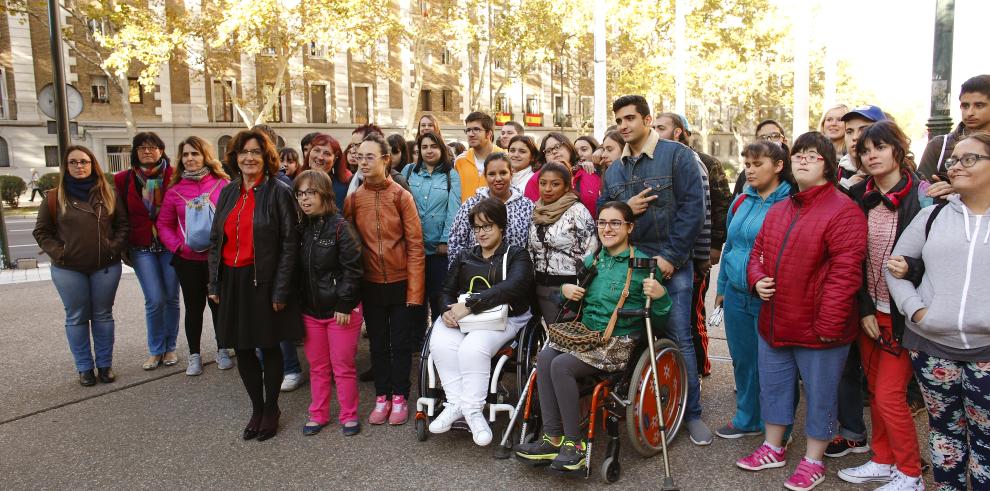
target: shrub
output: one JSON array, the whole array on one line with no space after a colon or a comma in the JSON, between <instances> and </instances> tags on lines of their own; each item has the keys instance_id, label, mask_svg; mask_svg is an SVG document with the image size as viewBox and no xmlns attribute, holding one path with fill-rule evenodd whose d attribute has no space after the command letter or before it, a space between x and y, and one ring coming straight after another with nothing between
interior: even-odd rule
<instances>
[{"instance_id":1,"label":"shrub","mask_svg":"<svg viewBox=\"0 0 990 491\"><path fill-rule=\"evenodd\" d=\"M41 175L38 180L37 183L39 190L43 193L55 188L58 184L59 180L59 172L51 172Z\"/></svg>"},{"instance_id":2,"label":"shrub","mask_svg":"<svg viewBox=\"0 0 990 491\"><path fill-rule=\"evenodd\" d=\"M17 176L5 175L0 177L0 197L10 208L17 208L20 195L26 191L27 186L24 180Z\"/></svg>"}]
</instances>

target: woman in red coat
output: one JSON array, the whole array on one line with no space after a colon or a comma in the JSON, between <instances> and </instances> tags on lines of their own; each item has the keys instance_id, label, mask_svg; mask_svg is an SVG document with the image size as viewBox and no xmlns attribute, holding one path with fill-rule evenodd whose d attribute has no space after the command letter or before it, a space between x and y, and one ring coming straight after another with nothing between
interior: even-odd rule
<instances>
[{"instance_id":1,"label":"woman in red coat","mask_svg":"<svg viewBox=\"0 0 990 491\"><path fill-rule=\"evenodd\" d=\"M836 189L836 157L834 148L826 136L818 132L810 132L800 136L794 143L791 155L793 175L800 192L770 208L753 248L748 268L748 283L763 300L759 321L760 336L758 349L761 410L766 429L766 442L752 454L737 461L739 468L754 471L787 465L783 438L786 426L794 423L795 404L793 388L799 378L803 381L807 403L806 431L808 440L805 456L785 484L786 488L797 491L810 490L825 480L824 453L837 428L837 389L849 347L858 335L858 312L855 298L862 281L862 264L866 251L867 223L856 203Z\"/></svg>"}]
</instances>

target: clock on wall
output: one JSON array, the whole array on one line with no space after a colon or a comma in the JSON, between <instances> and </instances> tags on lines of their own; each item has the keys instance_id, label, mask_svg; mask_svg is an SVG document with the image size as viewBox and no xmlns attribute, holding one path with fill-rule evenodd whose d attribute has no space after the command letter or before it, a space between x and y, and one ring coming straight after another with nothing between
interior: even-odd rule
<instances>
[{"instance_id":1,"label":"clock on wall","mask_svg":"<svg viewBox=\"0 0 990 491\"><path fill-rule=\"evenodd\" d=\"M54 84L50 83L42 88L38 95L38 102L40 110L49 118L56 119L56 108ZM72 85L66 84L67 105L70 120L77 118L81 113L83 109L83 98L80 92Z\"/></svg>"}]
</instances>

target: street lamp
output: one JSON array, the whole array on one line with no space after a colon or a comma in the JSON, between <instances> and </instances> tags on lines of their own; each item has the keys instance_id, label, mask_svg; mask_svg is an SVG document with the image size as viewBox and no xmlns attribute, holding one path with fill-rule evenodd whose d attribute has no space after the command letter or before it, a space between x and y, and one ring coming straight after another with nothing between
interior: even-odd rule
<instances>
[{"instance_id":1,"label":"street lamp","mask_svg":"<svg viewBox=\"0 0 990 491\"><path fill-rule=\"evenodd\" d=\"M930 117L927 123L930 139L950 132L952 128L952 120L949 114L950 84L952 60L954 12L954 0L938 0L936 7L932 73L931 103Z\"/></svg>"},{"instance_id":2,"label":"street lamp","mask_svg":"<svg viewBox=\"0 0 990 491\"><path fill-rule=\"evenodd\" d=\"M50 37L50 47L52 55L52 64L55 99L55 124L57 132L59 158L60 162L70 143L69 128L69 118L64 70L62 54L62 39L60 6L58 0L48 0L48 6Z\"/></svg>"}]
</instances>

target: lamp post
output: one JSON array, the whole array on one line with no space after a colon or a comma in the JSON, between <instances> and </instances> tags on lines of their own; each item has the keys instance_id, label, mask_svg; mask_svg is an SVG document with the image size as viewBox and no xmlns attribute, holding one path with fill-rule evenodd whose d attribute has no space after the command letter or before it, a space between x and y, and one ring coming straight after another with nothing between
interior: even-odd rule
<instances>
[{"instance_id":1,"label":"lamp post","mask_svg":"<svg viewBox=\"0 0 990 491\"><path fill-rule=\"evenodd\" d=\"M58 142L59 160L63 159L65 150L70 144L69 119L62 52L61 14L59 0L48 0L48 7L50 34L50 47L52 55L53 85L55 96L55 118Z\"/></svg>"},{"instance_id":2,"label":"lamp post","mask_svg":"<svg viewBox=\"0 0 990 491\"><path fill-rule=\"evenodd\" d=\"M945 134L952 130L952 120L949 114L950 84L952 60L954 13L955 0L938 0L936 7L933 55L930 116L927 123L930 138Z\"/></svg>"}]
</instances>

